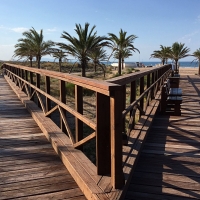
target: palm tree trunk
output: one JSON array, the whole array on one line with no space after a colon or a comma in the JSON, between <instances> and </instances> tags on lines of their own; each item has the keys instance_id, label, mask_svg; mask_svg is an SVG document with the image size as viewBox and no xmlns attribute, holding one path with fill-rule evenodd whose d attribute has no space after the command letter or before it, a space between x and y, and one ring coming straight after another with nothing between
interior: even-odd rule
<instances>
[{"instance_id":1,"label":"palm tree trunk","mask_svg":"<svg viewBox=\"0 0 200 200\"><path fill-rule=\"evenodd\" d=\"M95 73L97 69L97 64L98 63L94 62L94 69Z\"/></svg>"},{"instance_id":2,"label":"palm tree trunk","mask_svg":"<svg viewBox=\"0 0 200 200\"><path fill-rule=\"evenodd\" d=\"M32 67L32 57L30 60L30 67Z\"/></svg>"},{"instance_id":3,"label":"palm tree trunk","mask_svg":"<svg viewBox=\"0 0 200 200\"><path fill-rule=\"evenodd\" d=\"M61 64L61 59L59 59L59 72L61 72L61 66L62 62Z\"/></svg>"},{"instance_id":4,"label":"palm tree trunk","mask_svg":"<svg viewBox=\"0 0 200 200\"><path fill-rule=\"evenodd\" d=\"M122 63L121 66L122 64L122 69L124 69L124 59L122 57Z\"/></svg>"},{"instance_id":5,"label":"palm tree trunk","mask_svg":"<svg viewBox=\"0 0 200 200\"><path fill-rule=\"evenodd\" d=\"M82 77L86 77L85 69L86 67L86 62L84 61L83 60L81 64L82 72Z\"/></svg>"},{"instance_id":6,"label":"palm tree trunk","mask_svg":"<svg viewBox=\"0 0 200 200\"><path fill-rule=\"evenodd\" d=\"M175 72L178 73L178 60L175 60Z\"/></svg>"},{"instance_id":7,"label":"palm tree trunk","mask_svg":"<svg viewBox=\"0 0 200 200\"><path fill-rule=\"evenodd\" d=\"M102 69L103 71L104 77L105 79L105 71L104 67L100 64L99 65Z\"/></svg>"},{"instance_id":8,"label":"palm tree trunk","mask_svg":"<svg viewBox=\"0 0 200 200\"><path fill-rule=\"evenodd\" d=\"M38 69L40 69L40 64L41 56L40 58L38 55L37 60Z\"/></svg>"}]
</instances>

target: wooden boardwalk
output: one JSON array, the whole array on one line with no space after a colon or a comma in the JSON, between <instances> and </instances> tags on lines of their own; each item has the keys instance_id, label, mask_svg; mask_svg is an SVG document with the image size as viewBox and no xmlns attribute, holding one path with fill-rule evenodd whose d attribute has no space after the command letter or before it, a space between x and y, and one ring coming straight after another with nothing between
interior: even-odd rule
<instances>
[{"instance_id":1,"label":"wooden boardwalk","mask_svg":"<svg viewBox=\"0 0 200 200\"><path fill-rule=\"evenodd\" d=\"M180 86L183 91L182 116L166 116L157 114L154 121L148 136L134 173L125 199L135 199L139 200L146 199L168 199L173 200L196 199L200 199L200 80L199 76L192 75L182 76Z\"/></svg>"},{"instance_id":2,"label":"wooden boardwalk","mask_svg":"<svg viewBox=\"0 0 200 200\"><path fill-rule=\"evenodd\" d=\"M173 200L196 199L200 199L200 80L199 76L191 75L181 77L181 82L180 86L183 91L182 116L169 116L158 114L156 115L137 164L130 184L124 199L135 199L139 200L148 199L168 199ZM55 151L27 110L7 83L2 76L0 78L0 199L52 199L56 200L61 199L86 199L74 180L55 152ZM106 193L107 196L98 194L100 199L119 199L114 193ZM86 182L92 187L91 182Z\"/></svg>"},{"instance_id":3,"label":"wooden boardwalk","mask_svg":"<svg viewBox=\"0 0 200 200\"><path fill-rule=\"evenodd\" d=\"M76 183L53 149L51 145L33 119L24 106L2 76L0 76L0 199L21 199L19 200L28 199L56 199L54 200L63 199L86 199Z\"/></svg>"}]
</instances>

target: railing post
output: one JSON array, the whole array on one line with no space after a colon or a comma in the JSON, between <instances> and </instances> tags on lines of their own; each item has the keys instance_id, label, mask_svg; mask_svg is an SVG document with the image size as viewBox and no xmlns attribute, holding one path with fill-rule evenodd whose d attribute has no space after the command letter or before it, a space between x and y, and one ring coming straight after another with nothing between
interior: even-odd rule
<instances>
[{"instance_id":1,"label":"railing post","mask_svg":"<svg viewBox=\"0 0 200 200\"><path fill-rule=\"evenodd\" d=\"M111 136L111 183L113 187L117 189L121 188L124 184L124 178L122 168L122 115L123 105L122 94L122 90L116 90L112 92L110 99L110 116Z\"/></svg>"},{"instance_id":2,"label":"railing post","mask_svg":"<svg viewBox=\"0 0 200 200\"><path fill-rule=\"evenodd\" d=\"M16 68L16 75L20 77L20 69L18 68ZM19 86L19 82L17 80L19 78L16 78L16 82L16 86Z\"/></svg>"},{"instance_id":3,"label":"railing post","mask_svg":"<svg viewBox=\"0 0 200 200\"><path fill-rule=\"evenodd\" d=\"M130 95L130 104L134 101L136 100L136 89L137 91L136 85L136 81L132 81L134 82L131 82L131 86ZM130 117L132 113L132 109L130 112Z\"/></svg>"},{"instance_id":4,"label":"railing post","mask_svg":"<svg viewBox=\"0 0 200 200\"><path fill-rule=\"evenodd\" d=\"M150 74L148 74L147 77L147 87L148 89L151 85L150 80ZM149 106L149 100L146 105ZM152 93L152 89L150 92Z\"/></svg>"},{"instance_id":5,"label":"railing post","mask_svg":"<svg viewBox=\"0 0 200 200\"><path fill-rule=\"evenodd\" d=\"M36 87L40 89L40 74L36 73ZM38 98L36 101L36 104L39 106L37 107L41 107L39 100Z\"/></svg>"},{"instance_id":6,"label":"railing post","mask_svg":"<svg viewBox=\"0 0 200 200\"><path fill-rule=\"evenodd\" d=\"M144 91L144 76L140 78L140 96ZM144 99L143 97L140 101L140 106L143 111L144 108ZM140 110L140 117L142 113L141 112Z\"/></svg>"},{"instance_id":7,"label":"railing post","mask_svg":"<svg viewBox=\"0 0 200 200\"><path fill-rule=\"evenodd\" d=\"M49 76L45 76L45 88L46 86L45 90L46 88L46 93L50 95L50 77ZM51 100L50 99L46 97L46 110L47 112L51 110ZM49 116L50 118L50 115Z\"/></svg>"},{"instance_id":8,"label":"railing post","mask_svg":"<svg viewBox=\"0 0 200 200\"><path fill-rule=\"evenodd\" d=\"M97 92L96 95L96 125L97 123L96 130L96 158L97 174L100 175L109 175L111 172L111 159L110 140L110 101L109 97Z\"/></svg>"},{"instance_id":9,"label":"railing post","mask_svg":"<svg viewBox=\"0 0 200 200\"><path fill-rule=\"evenodd\" d=\"M75 85L75 110L81 114L83 114L83 90L81 86ZM76 117L75 118L75 134L76 142L81 141L79 140L83 139L83 122ZM82 150L82 146L77 149Z\"/></svg>"},{"instance_id":10,"label":"railing post","mask_svg":"<svg viewBox=\"0 0 200 200\"><path fill-rule=\"evenodd\" d=\"M152 88L151 99L154 99L155 97L154 95L155 91L154 93L155 87L154 85ZM152 75L152 79L151 84L154 84L155 80L155 73L153 71Z\"/></svg>"},{"instance_id":11,"label":"railing post","mask_svg":"<svg viewBox=\"0 0 200 200\"><path fill-rule=\"evenodd\" d=\"M25 80L28 81L28 72L29 71L25 70Z\"/></svg>"},{"instance_id":12,"label":"railing post","mask_svg":"<svg viewBox=\"0 0 200 200\"><path fill-rule=\"evenodd\" d=\"M25 70L21 69L21 78L24 79L24 71Z\"/></svg>"},{"instance_id":13,"label":"railing post","mask_svg":"<svg viewBox=\"0 0 200 200\"><path fill-rule=\"evenodd\" d=\"M60 81L60 101L65 104L66 102L66 92L65 81L61 80ZM62 132L67 133L64 122L63 121L61 115L60 117L60 127L62 131ZM63 110L64 115L66 116L66 112L67 111Z\"/></svg>"},{"instance_id":14,"label":"railing post","mask_svg":"<svg viewBox=\"0 0 200 200\"><path fill-rule=\"evenodd\" d=\"M33 86L33 72L30 72L30 82ZM33 89L30 85L30 95L32 95L34 90ZM30 99L33 100L33 97Z\"/></svg>"},{"instance_id":15,"label":"railing post","mask_svg":"<svg viewBox=\"0 0 200 200\"><path fill-rule=\"evenodd\" d=\"M127 108L126 107L126 85L123 85L122 88L122 93L121 97L123 101L123 109ZM122 121L122 132L125 133L125 118L123 118Z\"/></svg>"},{"instance_id":16,"label":"railing post","mask_svg":"<svg viewBox=\"0 0 200 200\"><path fill-rule=\"evenodd\" d=\"M25 77L24 70L22 68L21 70L21 77L24 81ZM26 89L24 87L23 92L26 92ZM23 83L24 82L20 80L22 86Z\"/></svg>"}]
</instances>

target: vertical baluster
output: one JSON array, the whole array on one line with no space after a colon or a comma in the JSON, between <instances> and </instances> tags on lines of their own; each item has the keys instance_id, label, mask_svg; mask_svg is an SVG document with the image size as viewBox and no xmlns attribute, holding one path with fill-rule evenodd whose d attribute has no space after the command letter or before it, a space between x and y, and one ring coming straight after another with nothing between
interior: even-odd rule
<instances>
[{"instance_id":1,"label":"vertical baluster","mask_svg":"<svg viewBox=\"0 0 200 200\"><path fill-rule=\"evenodd\" d=\"M33 72L30 72L30 82L33 86ZM30 87L30 94L32 95L34 90L32 89L34 88ZM33 100L33 97L30 99Z\"/></svg>"},{"instance_id":2,"label":"vertical baluster","mask_svg":"<svg viewBox=\"0 0 200 200\"><path fill-rule=\"evenodd\" d=\"M111 170L111 164L110 145L110 101L109 97L104 95L97 92L96 95L96 125L97 123L96 132L96 154L97 174L99 175L103 175L110 174Z\"/></svg>"},{"instance_id":3,"label":"vertical baluster","mask_svg":"<svg viewBox=\"0 0 200 200\"><path fill-rule=\"evenodd\" d=\"M154 95L155 91L154 93L155 89L155 86L152 87L151 99L154 99L155 97ZM152 76L152 84L154 84L155 80L155 73L153 71Z\"/></svg>"},{"instance_id":4,"label":"vertical baluster","mask_svg":"<svg viewBox=\"0 0 200 200\"><path fill-rule=\"evenodd\" d=\"M60 81L60 101L65 104L66 102L66 92L65 81L61 80ZM61 130L65 133L67 133L64 122L63 121L61 115L60 117L60 126ZM63 109L63 112L66 117L66 110Z\"/></svg>"},{"instance_id":5,"label":"vertical baluster","mask_svg":"<svg viewBox=\"0 0 200 200\"><path fill-rule=\"evenodd\" d=\"M136 94L137 86L136 88L137 84L136 86L136 81L132 81L134 82L131 82L130 95L130 104L136 100ZM134 128L135 124L135 117L134 120L132 124L132 128ZM130 112L130 117L132 114L132 112L133 108Z\"/></svg>"},{"instance_id":6,"label":"vertical baluster","mask_svg":"<svg viewBox=\"0 0 200 200\"><path fill-rule=\"evenodd\" d=\"M25 76L24 74L24 70L23 69L19 70L21 71L21 77L23 80L21 81L20 79L21 86L23 86L23 81ZM24 87L23 89L24 93L26 91Z\"/></svg>"},{"instance_id":7,"label":"vertical baluster","mask_svg":"<svg viewBox=\"0 0 200 200\"><path fill-rule=\"evenodd\" d=\"M126 107L126 85L123 85L122 88L122 92L121 97L123 101L123 111ZM125 133L125 118L123 118L122 121L122 132Z\"/></svg>"},{"instance_id":8,"label":"vertical baluster","mask_svg":"<svg viewBox=\"0 0 200 200\"><path fill-rule=\"evenodd\" d=\"M111 138L111 183L114 188L121 188L124 184L124 180L122 168L122 115L123 105L123 101L121 97L122 91L118 90L115 91L114 90L110 98L110 112Z\"/></svg>"},{"instance_id":9,"label":"vertical baluster","mask_svg":"<svg viewBox=\"0 0 200 200\"><path fill-rule=\"evenodd\" d=\"M136 88L137 90L136 85L136 81L132 81L134 82L131 82L131 86L130 97L130 104L134 101L136 100Z\"/></svg>"},{"instance_id":10,"label":"vertical baluster","mask_svg":"<svg viewBox=\"0 0 200 200\"><path fill-rule=\"evenodd\" d=\"M16 68L16 75L20 77L20 69L18 68ZM16 86L19 86L19 81L17 81L18 80L20 79L16 78L16 82Z\"/></svg>"},{"instance_id":11,"label":"vertical baluster","mask_svg":"<svg viewBox=\"0 0 200 200\"><path fill-rule=\"evenodd\" d=\"M158 90L159 83L156 83L155 93L154 95L155 97ZM155 73L155 81L159 80L158 79L158 69Z\"/></svg>"},{"instance_id":12,"label":"vertical baluster","mask_svg":"<svg viewBox=\"0 0 200 200\"><path fill-rule=\"evenodd\" d=\"M83 114L83 90L81 86L75 85L75 107L76 111L80 113L81 114ZM76 142L81 141L79 140L83 139L83 122L76 117L75 118L75 128ZM81 150L83 149L81 145L81 147L77 148Z\"/></svg>"},{"instance_id":13,"label":"vertical baluster","mask_svg":"<svg viewBox=\"0 0 200 200\"><path fill-rule=\"evenodd\" d=\"M50 77L49 76L45 76L45 87L46 93L50 95ZM51 109L51 100L50 99L46 97L46 112L50 111ZM50 115L49 116L50 118Z\"/></svg>"},{"instance_id":14,"label":"vertical baluster","mask_svg":"<svg viewBox=\"0 0 200 200\"><path fill-rule=\"evenodd\" d=\"M151 84L150 83L150 74L148 74L147 77L147 88L149 88ZM149 106L149 102L150 100L146 102L147 104L147 106ZM149 91L150 92L153 90Z\"/></svg>"},{"instance_id":15,"label":"vertical baluster","mask_svg":"<svg viewBox=\"0 0 200 200\"><path fill-rule=\"evenodd\" d=\"M28 81L28 72L29 71L25 70L25 80Z\"/></svg>"},{"instance_id":16,"label":"vertical baluster","mask_svg":"<svg viewBox=\"0 0 200 200\"><path fill-rule=\"evenodd\" d=\"M36 86L39 90L40 88L40 74L36 73ZM39 105L37 106L41 108L41 106L38 98L37 97L36 104Z\"/></svg>"},{"instance_id":17,"label":"vertical baluster","mask_svg":"<svg viewBox=\"0 0 200 200\"><path fill-rule=\"evenodd\" d=\"M144 91L144 77L141 77L140 80L140 96ZM140 106L143 111L144 108L144 99L143 97L140 101ZM142 113L141 112L140 110L140 117Z\"/></svg>"}]
</instances>

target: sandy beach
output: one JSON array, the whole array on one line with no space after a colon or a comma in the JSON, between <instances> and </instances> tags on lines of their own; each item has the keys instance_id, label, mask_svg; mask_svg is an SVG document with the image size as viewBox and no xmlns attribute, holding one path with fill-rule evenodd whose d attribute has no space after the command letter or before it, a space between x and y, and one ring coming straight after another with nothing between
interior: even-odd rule
<instances>
[{"instance_id":1,"label":"sandy beach","mask_svg":"<svg viewBox=\"0 0 200 200\"><path fill-rule=\"evenodd\" d=\"M198 73L198 68L193 68L187 67L181 68L180 66L179 71L180 75L194 75Z\"/></svg>"},{"instance_id":2,"label":"sandy beach","mask_svg":"<svg viewBox=\"0 0 200 200\"><path fill-rule=\"evenodd\" d=\"M179 70L179 74L182 75L197 75L198 73L198 68L184 67L180 67ZM140 71L146 71L150 69L151 68L139 68Z\"/></svg>"}]
</instances>

